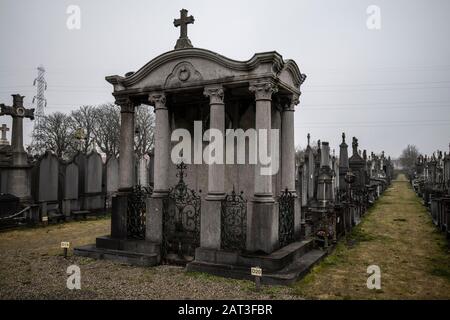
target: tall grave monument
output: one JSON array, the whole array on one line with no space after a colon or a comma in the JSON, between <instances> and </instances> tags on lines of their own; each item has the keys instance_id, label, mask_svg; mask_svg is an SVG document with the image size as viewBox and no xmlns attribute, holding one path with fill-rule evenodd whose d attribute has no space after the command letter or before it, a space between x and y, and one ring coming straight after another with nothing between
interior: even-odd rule
<instances>
[{"instance_id":1,"label":"tall grave monument","mask_svg":"<svg viewBox=\"0 0 450 320\"><path fill-rule=\"evenodd\" d=\"M32 201L31 194L30 172L31 168L27 160L27 154L24 149L23 142L23 119L26 118L33 120L34 118L34 109L28 109L24 107L23 102L24 96L14 93L12 106L7 106L3 104L0 104L0 116L4 115L8 115L12 117L11 153L12 153L11 163L1 171L7 171L6 178L6 192L20 198L22 203L29 203Z\"/></svg>"}]
</instances>

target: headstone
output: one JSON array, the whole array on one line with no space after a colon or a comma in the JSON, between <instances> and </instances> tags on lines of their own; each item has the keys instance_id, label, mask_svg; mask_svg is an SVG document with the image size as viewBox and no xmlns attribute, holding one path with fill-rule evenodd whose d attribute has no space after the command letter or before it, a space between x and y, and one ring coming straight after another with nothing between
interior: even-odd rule
<instances>
[{"instance_id":1,"label":"headstone","mask_svg":"<svg viewBox=\"0 0 450 320\"><path fill-rule=\"evenodd\" d=\"M110 207L112 198L118 191L119 187L119 160L114 156L112 156L107 159L105 166L105 190L107 199L106 203L108 208Z\"/></svg>"},{"instance_id":2,"label":"headstone","mask_svg":"<svg viewBox=\"0 0 450 320\"><path fill-rule=\"evenodd\" d=\"M137 184L143 187L148 187L149 185L149 159L148 155L144 155L144 156L139 159L138 158L137 168L136 173L137 171Z\"/></svg>"},{"instance_id":3,"label":"headstone","mask_svg":"<svg viewBox=\"0 0 450 320\"><path fill-rule=\"evenodd\" d=\"M62 166L63 175L64 179L63 184L63 189L62 210L65 216L69 217L72 211L76 211L80 210L79 187L79 172L77 164L73 161L72 161Z\"/></svg>"},{"instance_id":4,"label":"headstone","mask_svg":"<svg viewBox=\"0 0 450 320\"><path fill-rule=\"evenodd\" d=\"M104 209L104 195L102 191L102 165L103 167L102 159L99 153L94 150L87 155L84 182L84 210L94 211Z\"/></svg>"},{"instance_id":5,"label":"headstone","mask_svg":"<svg viewBox=\"0 0 450 320\"><path fill-rule=\"evenodd\" d=\"M58 195L59 175L59 159L51 151L47 151L38 161L32 170L32 192L35 202L41 205L41 216L59 215L59 199Z\"/></svg>"}]
</instances>

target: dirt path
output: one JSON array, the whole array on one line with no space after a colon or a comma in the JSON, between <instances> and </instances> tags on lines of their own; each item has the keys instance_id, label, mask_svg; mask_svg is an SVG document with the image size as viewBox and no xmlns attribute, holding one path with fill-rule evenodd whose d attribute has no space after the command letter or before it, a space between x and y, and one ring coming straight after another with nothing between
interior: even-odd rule
<instances>
[{"instance_id":1,"label":"dirt path","mask_svg":"<svg viewBox=\"0 0 450 320\"><path fill-rule=\"evenodd\" d=\"M295 285L296 293L309 298L339 299L450 299L450 257L445 237L435 229L428 214L402 174L399 177L370 210L361 223L348 238L343 240L338 246L333 254L328 257L305 278ZM367 269L368 265L379 265L381 272L381 290L367 289Z\"/></svg>"},{"instance_id":2,"label":"dirt path","mask_svg":"<svg viewBox=\"0 0 450 320\"><path fill-rule=\"evenodd\" d=\"M149 268L135 267L113 262L73 256L71 249L67 260L62 256L61 241L71 241L71 247L94 243L97 236L109 234L111 220L107 218L94 221L73 222L46 227L9 231L0 233L0 299L253 299L251 300L276 298L285 299L298 299L291 288L266 288L261 292L255 292L253 282L232 280L197 273L186 273L183 268L172 266L160 266ZM66 268L74 264L79 266L81 271L81 290L69 290L66 286L67 277Z\"/></svg>"},{"instance_id":3,"label":"dirt path","mask_svg":"<svg viewBox=\"0 0 450 320\"><path fill-rule=\"evenodd\" d=\"M366 298L401 299L430 298L450 299L450 262L445 239L433 226L428 215L402 176L383 196L364 218L362 222L349 237L341 242L334 253L328 257L304 279L290 287L266 287L260 292L255 292L252 282L226 279L197 273L187 273L180 267L161 266L150 268L142 268L72 256L65 259L61 256L60 241L70 241L72 247L94 242L97 236L109 234L110 219L67 223L48 227L9 231L0 233L0 299L175 299L283 299L320 298L325 299ZM66 285L66 268L74 263L81 268L81 290L67 290ZM366 270L368 265L378 265L381 269L381 290L369 290L366 286L367 275Z\"/></svg>"}]
</instances>

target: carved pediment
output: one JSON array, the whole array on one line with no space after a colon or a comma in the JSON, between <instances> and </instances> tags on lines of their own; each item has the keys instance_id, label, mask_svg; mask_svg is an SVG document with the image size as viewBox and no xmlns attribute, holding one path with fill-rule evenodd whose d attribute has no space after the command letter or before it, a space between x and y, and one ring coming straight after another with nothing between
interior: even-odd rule
<instances>
[{"instance_id":1,"label":"carved pediment","mask_svg":"<svg viewBox=\"0 0 450 320\"><path fill-rule=\"evenodd\" d=\"M199 71L195 69L195 68L190 62L184 61L176 65L168 76L165 81L164 87L167 88L181 86L186 83L191 82L199 81L203 80L203 78Z\"/></svg>"}]
</instances>

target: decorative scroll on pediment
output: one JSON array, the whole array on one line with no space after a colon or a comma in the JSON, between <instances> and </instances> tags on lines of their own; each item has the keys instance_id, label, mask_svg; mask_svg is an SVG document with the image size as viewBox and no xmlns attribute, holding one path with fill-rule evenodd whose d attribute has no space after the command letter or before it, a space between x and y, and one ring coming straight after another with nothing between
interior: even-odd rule
<instances>
[{"instance_id":1,"label":"decorative scroll on pediment","mask_svg":"<svg viewBox=\"0 0 450 320\"><path fill-rule=\"evenodd\" d=\"M195 68L190 62L185 61L176 65L172 71L166 79L164 87L173 87L182 85L189 82L197 81L201 81L203 78L201 74Z\"/></svg>"}]
</instances>

